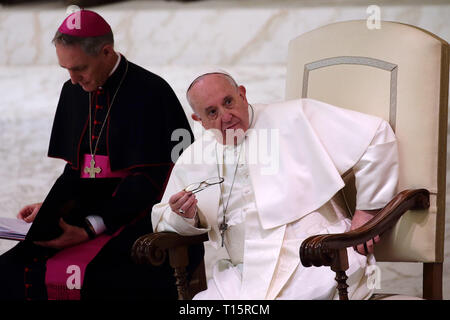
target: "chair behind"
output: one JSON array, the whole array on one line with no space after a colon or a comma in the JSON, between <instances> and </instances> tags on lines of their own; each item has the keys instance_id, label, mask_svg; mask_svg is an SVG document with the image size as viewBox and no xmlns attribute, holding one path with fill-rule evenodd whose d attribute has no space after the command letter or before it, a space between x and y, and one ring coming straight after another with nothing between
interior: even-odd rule
<instances>
[{"instance_id":1,"label":"chair behind","mask_svg":"<svg viewBox=\"0 0 450 320\"><path fill-rule=\"evenodd\" d=\"M382 21L380 29L369 30L365 20L336 23L319 28L293 39L289 45L286 88L286 99L313 98L338 106L378 116L388 121L396 134L399 144L400 173L398 190L424 188L430 191L430 207L426 210L406 212L391 231L383 235L382 240L376 247L375 255L378 261L406 262L424 262L424 279L423 294L425 298L442 299L442 270L444 254L445 201L446 191L447 118L449 73L448 43L427 31L405 24ZM350 210L354 210L355 191L350 181L344 191Z\"/></svg>"}]
</instances>

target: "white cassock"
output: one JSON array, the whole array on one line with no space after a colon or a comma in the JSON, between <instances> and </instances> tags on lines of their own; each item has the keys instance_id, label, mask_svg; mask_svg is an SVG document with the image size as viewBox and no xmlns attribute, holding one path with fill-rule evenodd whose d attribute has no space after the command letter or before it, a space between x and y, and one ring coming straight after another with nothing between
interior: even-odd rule
<instances>
[{"instance_id":1,"label":"white cassock","mask_svg":"<svg viewBox=\"0 0 450 320\"><path fill-rule=\"evenodd\" d=\"M366 210L381 208L395 196L398 179L397 143L388 123L377 117L339 108L311 99L302 99L268 105L254 105L254 119L243 143L236 146L222 146L209 131L183 152L174 167L161 202L153 207L152 220L154 231L172 231L184 235L193 235L207 232L213 247L218 248L221 244L219 225L223 220L223 208L227 207L225 219L229 227L225 233L225 243L230 259L218 261L213 267L207 290L197 294L196 299L332 299L337 297L335 275L328 267L303 267L300 262L299 249L303 240L314 234L345 232L349 230L351 221L334 197L344 185L341 176L352 168L355 174L357 192L357 209ZM192 183L219 176L226 178L223 185L214 185L196 194L198 211L199 227L194 223L194 219L186 219L171 211L168 201L170 197ZM365 270L372 257L362 256L350 248L348 254L350 267L347 271L350 299L367 299L372 292L366 282Z\"/></svg>"}]
</instances>

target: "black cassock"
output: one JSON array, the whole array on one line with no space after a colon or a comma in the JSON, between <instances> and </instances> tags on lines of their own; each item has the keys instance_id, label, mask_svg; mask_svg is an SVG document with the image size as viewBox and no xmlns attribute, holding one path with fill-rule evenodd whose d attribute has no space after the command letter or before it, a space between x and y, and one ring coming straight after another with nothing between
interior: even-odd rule
<instances>
[{"instance_id":1,"label":"black cassock","mask_svg":"<svg viewBox=\"0 0 450 320\"><path fill-rule=\"evenodd\" d=\"M112 234L125 225L120 234L110 240L87 266L81 293L81 299L134 299L145 298L168 299L177 297L173 273L168 263L158 267L137 265L132 262L130 254L133 243L139 236L152 232L150 213L152 206L160 200L173 165L172 150L179 150L191 143L193 135L181 105L171 87L160 77L128 61L122 55L120 65L103 86L103 93L93 93L89 104L89 93L67 80L62 89L53 125L48 156L64 159L67 163L63 172L49 192L25 240L0 257L0 299L46 299L45 275L47 259L58 251L33 245L32 240L50 240L62 234L57 222L62 215L67 223L80 226L87 215L97 215L103 218L107 233ZM129 174L124 178L81 179L80 174L82 157L95 148L98 139L97 155L109 155L111 171L127 170ZM198 263L203 255L203 246L191 249L192 268ZM178 129L183 129L188 139L179 140L179 133L172 142L172 133ZM88 116L91 103L91 122Z\"/></svg>"}]
</instances>

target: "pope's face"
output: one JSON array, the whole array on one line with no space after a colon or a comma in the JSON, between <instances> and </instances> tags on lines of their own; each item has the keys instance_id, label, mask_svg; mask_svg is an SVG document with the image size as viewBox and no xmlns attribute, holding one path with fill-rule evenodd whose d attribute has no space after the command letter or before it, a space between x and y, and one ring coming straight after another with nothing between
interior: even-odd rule
<instances>
[{"instance_id":1,"label":"pope's face","mask_svg":"<svg viewBox=\"0 0 450 320\"><path fill-rule=\"evenodd\" d=\"M195 112L191 117L196 121L200 121L205 129L217 129L221 134L223 143L231 144L234 141L225 141L228 132L228 137L239 136L239 134L247 131L249 127L249 120L248 103L246 97L246 91L244 86L237 87L225 76L221 74L210 74L204 76L193 85L189 91L189 99Z\"/></svg>"},{"instance_id":2,"label":"pope's face","mask_svg":"<svg viewBox=\"0 0 450 320\"><path fill-rule=\"evenodd\" d=\"M93 56L85 53L79 45L68 45L56 44L56 52L60 66L68 70L72 84L78 84L86 91L90 92L95 90L100 86L102 86L108 77L109 68L108 68L106 56L111 54L112 48L105 46L98 55Z\"/></svg>"}]
</instances>

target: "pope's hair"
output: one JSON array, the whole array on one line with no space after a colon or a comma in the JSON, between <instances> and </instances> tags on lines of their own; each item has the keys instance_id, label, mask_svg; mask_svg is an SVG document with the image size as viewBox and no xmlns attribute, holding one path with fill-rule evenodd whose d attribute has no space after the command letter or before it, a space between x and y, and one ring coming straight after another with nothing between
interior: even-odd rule
<instances>
[{"instance_id":1,"label":"pope's hair","mask_svg":"<svg viewBox=\"0 0 450 320\"><path fill-rule=\"evenodd\" d=\"M75 45L79 45L86 54L90 55L95 56L99 54L104 45L109 44L114 44L114 40L113 33L111 32L107 34L101 36L91 37L78 37L65 34L61 33L58 29L55 34L55 35L52 41L53 44L61 44L66 46Z\"/></svg>"},{"instance_id":2,"label":"pope's hair","mask_svg":"<svg viewBox=\"0 0 450 320\"><path fill-rule=\"evenodd\" d=\"M189 104L194 112L194 113L198 115L195 110L192 102L190 98L190 94L189 93L191 88L199 81L203 78L208 75L215 74L219 75L223 77L230 82L231 85L237 89L239 87L235 80L229 75L218 71L219 72L214 72L206 73L202 75L195 78L189 86L186 92L186 97Z\"/></svg>"}]
</instances>

